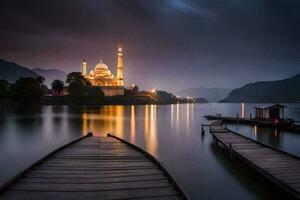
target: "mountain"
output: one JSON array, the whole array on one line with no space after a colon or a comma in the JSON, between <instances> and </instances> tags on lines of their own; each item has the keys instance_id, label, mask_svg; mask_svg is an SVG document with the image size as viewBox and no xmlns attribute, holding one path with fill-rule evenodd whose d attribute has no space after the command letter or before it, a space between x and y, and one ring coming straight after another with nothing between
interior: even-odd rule
<instances>
[{"instance_id":1,"label":"mountain","mask_svg":"<svg viewBox=\"0 0 300 200\"><path fill-rule=\"evenodd\" d=\"M22 66L15 63L10 62L3 60L0 59L0 79L4 79L11 83L13 83L20 77L31 77L35 78L39 76L39 75L27 68Z\"/></svg>"},{"instance_id":2,"label":"mountain","mask_svg":"<svg viewBox=\"0 0 300 200\"><path fill-rule=\"evenodd\" d=\"M286 103L291 102L300 102L300 74L287 79L274 81L267 81L259 82L248 84L240 88L233 90L227 97L219 102L229 102L238 103L242 102L265 103L275 103L282 102Z\"/></svg>"},{"instance_id":3,"label":"mountain","mask_svg":"<svg viewBox=\"0 0 300 200\"><path fill-rule=\"evenodd\" d=\"M217 102L224 98L232 91L231 89L227 89L211 88L199 87L201 88L189 88L176 92L175 94L179 96L183 96L187 97L188 96L197 97L201 97L206 99L210 102Z\"/></svg>"},{"instance_id":4,"label":"mountain","mask_svg":"<svg viewBox=\"0 0 300 200\"><path fill-rule=\"evenodd\" d=\"M47 69L35 68L31 70L33 71L37 74L44 77L45 79L45 84L49 87L50 87L53 80L57 79L63 81L67 80L66 79L67 74L65 72L55 69Z\"/></svg>"}]
</instances>

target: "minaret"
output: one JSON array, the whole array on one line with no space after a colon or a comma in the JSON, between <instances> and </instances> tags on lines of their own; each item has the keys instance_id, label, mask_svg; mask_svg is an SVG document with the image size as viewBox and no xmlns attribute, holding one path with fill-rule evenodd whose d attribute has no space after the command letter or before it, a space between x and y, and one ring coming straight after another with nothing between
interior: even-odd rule
<instances>
[{"instance_id":1,"label":"minaret","mask_svg":"<svg viewBox=\"0 0 300 200\"><path fill-rule=\"evenodd\" d=\"M82 64L82 75L85 77L87 74L87 64L85 60L84 60Z\"/></svg>"},{"instance_id":2,"label":"minaret","mask_svg":"<svg viewBox=\"0 0 300 200\"><path fill-rule=\"evenodd\" d=\"M118 84L116 85L120 86L124 86L123 77L123 56L122 49L120 46L118 49L117 64L117 82Z\"/></svg>"}]
</instances>

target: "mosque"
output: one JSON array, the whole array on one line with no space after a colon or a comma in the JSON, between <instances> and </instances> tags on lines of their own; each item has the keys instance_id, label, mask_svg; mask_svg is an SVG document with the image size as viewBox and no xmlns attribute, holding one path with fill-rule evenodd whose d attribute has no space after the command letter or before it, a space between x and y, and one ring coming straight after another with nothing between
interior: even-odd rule
<instances>
[{"instance_id":1,"label":"mosque","mask_svg":"<svg viewBox=\"0 0 300 200\"><path fill-rule=\"evenodd\" d=\"M82 64L82 75L94 86L99 86L102 90L104 92L105 96L119 96L124 95L124 91L123 72L123 57L122 48L120 47L118 48L117 59L117 74L116 79L109 69L107 65L102 62L102 60L94 67L95 68L88 73L87 72L87 62L84 60Z\"/></svg>"}]
</instances>

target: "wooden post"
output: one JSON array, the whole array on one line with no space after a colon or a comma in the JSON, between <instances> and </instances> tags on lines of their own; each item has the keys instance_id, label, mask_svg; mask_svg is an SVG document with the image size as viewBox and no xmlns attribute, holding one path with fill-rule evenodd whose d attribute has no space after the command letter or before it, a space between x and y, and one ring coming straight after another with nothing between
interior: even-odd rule
<instances>
[{"instance_id":1,"label":"wooden post","mask_svg":"<svg viewBox=\"0 0 300 200\"><path fill-rule=\"evenodd\" d=\"M218 145L218 141L215 135L213 135L213 138L216 145Z\"/></svg>"},{"instance_id":2,"label":"wooden post","mask_svg":"<svg viewBox=\"0 0 300 200\"><path fill-rule=\"evenodd\" d=\"M204 125L202 123L201 128L201 134L204 135L205 134Z\"/></svg>"},{"instance_id":3,"label":"wooden post","mask_svg":"<svg viewBox=\"0 0 300 200\"><path fill-rule=\"evenodd\" d=\"M216 145L216 139L214 134L213 136L213 140Z\"/></svg>"},{"instance_id":4,"label":"wooden post","mask_svg":"<svg viewBox=\"0 0 300 200\"><path fill-rule=\"evenodd\" d=\"M229 143L230 155L231 159L232 157L232 145L233 144Z\"/></svg>"},{"instance_id":5,"label":"wooden post","mask_svg":"<svg viewBox=\"0 0 300 200\"><path fill-rule=\"evenodd\" d=\"M252 113L250 113L250 120L252 120Z\"/></svg>"},{"instance_id":6,"label":"wooden post","mask_svg":"<svg viewBox=\"0 0 300 200\"><path fill-rule=\"evenodd\" d=\"M92 132L88 132L87 135L88 136L93 136L93 133Z\"/></svg>"}]
</instances>

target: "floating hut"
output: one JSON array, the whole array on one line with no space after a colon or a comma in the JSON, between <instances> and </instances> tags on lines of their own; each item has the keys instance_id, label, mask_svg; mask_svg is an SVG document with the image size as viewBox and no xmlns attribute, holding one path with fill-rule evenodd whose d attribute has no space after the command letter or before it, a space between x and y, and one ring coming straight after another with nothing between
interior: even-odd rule
<instances>
[{"instance_id":1,"label":"floating hut","mask_svg":"<svg viewBox=\"0 0 300 200\"><path fill-rule=\"evenodd\" d=\"M276 123L280 123L279 122L284 120L284 110L285 106L278 104L273 104L275 105L270 105L262 107L254 107L255 109L255 119L258 120L272 121Z\"/></svg>"}]
</instances>

